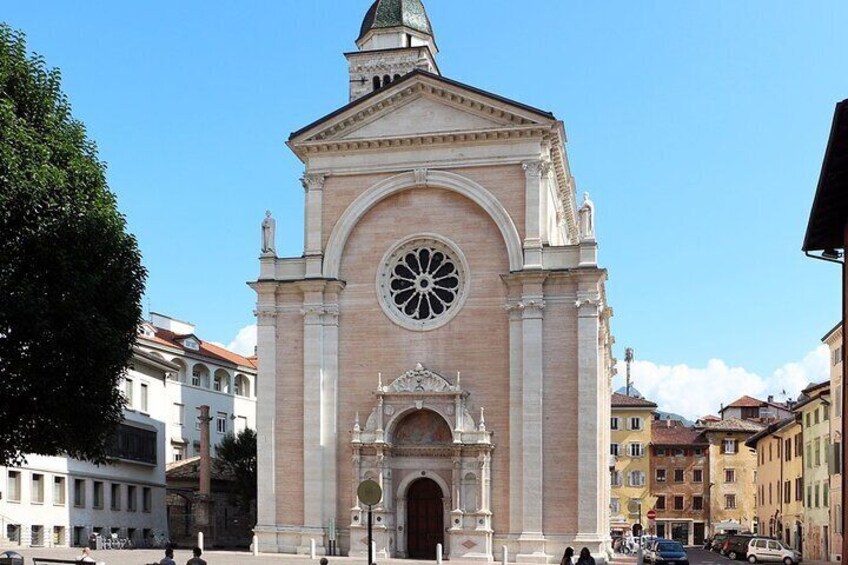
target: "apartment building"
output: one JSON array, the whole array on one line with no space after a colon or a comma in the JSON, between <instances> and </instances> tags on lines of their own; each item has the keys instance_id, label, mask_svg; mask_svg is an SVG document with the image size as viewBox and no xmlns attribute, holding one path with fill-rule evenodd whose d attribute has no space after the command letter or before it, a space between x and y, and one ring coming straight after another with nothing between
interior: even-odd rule
<instances>
[{"instance_id":1,"label":"apartment building","mask_svg":"<svg viewBox=\"0 0 848 565\"><path fill-rule=\"evenodd\" d=\"M807 387L802 393L802 398L794 407L803 429L805 506L804 511L804 557L813 560L829 560L831 543L830 488L831 480L829 467L830 455L830 435L831 431L830 418L831 405L830 394L830 380Z\"/></svg>"},{"instance_id":2,"label":"apartment building","mask_svg":"<svg viewBox=\"0 0 848 565\"><path fill-rule=\"evenodd\" d=\"M841 321L822 338L822 342L828 346L830 363L830 390L832 394L832 407L829 420L830 424L831 451L830 466L830 561L842 561L842 524L841 451L842 421L843 385L843 331Z\"/></svg>"}]
</instances>

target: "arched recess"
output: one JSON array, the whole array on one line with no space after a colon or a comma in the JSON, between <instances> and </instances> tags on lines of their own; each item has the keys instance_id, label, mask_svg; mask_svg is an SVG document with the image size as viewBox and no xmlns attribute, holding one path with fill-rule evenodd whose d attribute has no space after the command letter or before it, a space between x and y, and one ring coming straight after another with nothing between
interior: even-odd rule
<instances>
[{"instance_id":1,"label":"arched recess","mask_svg":"<svg viewBox=\"0 0 848 565\"><path fill-rule=\"evenodd\" d=\"M453 443L453 432L449 424L443 416L435 411L427 409L408 410L386 428L390 430L389 436L393 444L402 445L449 445Z\"/></svg>"},{"instance_id":2,"label":"arched recess","mask_svg":"<svg viewBox=\"0 0 848 565\"><path fill-rule=\"evenodd\" d=\"M424 186L444 189L460 194L480 206L493 220L501 233L507 249L510 271L520 271L523 266L523 253L521 240L514 223L506 210L494 196L482 186L469 178L454 173L443 171L410 171L380 181L358 196L348 207L336 223L329 237L324 257L323 274L325 278L339 279L341 260L345 245L352 231L362 217L379 202L393 195L403 191Z\"/></svg>"},{"instance_id":3,"label":"arched recess","mask_svg":"<svg viewBox=\"0 0 848 565\"><path fill-rule=\"evenodd\" d=\"M397 493L404 498L411 484L415 481L422 478L427 478L432 480L438 484L442 491L443 497L448 500L450 500L451 494L451 490L450 486L445 479L436 472L424 470L423 474L415 473L410 473L399 482L397 488Z\"/></svg>"}]
</instances>

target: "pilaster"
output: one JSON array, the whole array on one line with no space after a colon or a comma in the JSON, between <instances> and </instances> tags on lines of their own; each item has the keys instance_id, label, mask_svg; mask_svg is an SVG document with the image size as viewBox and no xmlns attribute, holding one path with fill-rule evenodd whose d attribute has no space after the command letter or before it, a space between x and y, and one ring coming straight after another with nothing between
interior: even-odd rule
<instances>
[{"instance_id":1,"label":"pilaster","mask_svg":"<svg viewBox=\"0 0 848 565\"><path fill-rule=\"evenodd\" d=\"M541 251L542 247L542 201L546 184L545 180L549 167L547 162L540 160L522 162L525 175L525 235L523 244L525 257L524 269L540 269L542 265Z\"/></svg>"},{"instance_id":2,"label":"pilaster","mask_svg":"<svg viewBox=\"0 0 848 565\"><path fill-rule=\"evenodd\" d=\"M258 431L257 444L257 472L258 476L257 527L270 527L276 524L277 503L276 496L275 452L276 394L276 342L277 316L275 290L276 284L258 285L258 302L255 313L257 320L257 356L263 360L257 369L256 390L257 403L256 426Z\"/></svg>"},{"instance_id":3,"label":"pilaster","mask_svg":"<svg viewBox=\"0 0 848 565\"><path fill-rule=\"evenodd\" d=\"M509 313L509 365L510 369L509 388L509 429L513 431L509 436L509 531L514 532L521 531L523 511L523 463L520 456L523 452L523 435L517 431L522 429L523 415L523 387L522 362L523 358L522 325L521 301L512 301L505 307Z\"/></svg>"},{"instance_id":4,"label":"pilaster","mask_svg":"<svg viewBox=\"0 0 848 565\"><path fill-rule=\"evenodd\" d=\"M305 210L304 235L306 266L306 278L318 278L322 276L323 264L322 235L322 223L323 189L326 177L322 174L306 173L301 180L305 191Z\"/></svg>"}]
</instances>

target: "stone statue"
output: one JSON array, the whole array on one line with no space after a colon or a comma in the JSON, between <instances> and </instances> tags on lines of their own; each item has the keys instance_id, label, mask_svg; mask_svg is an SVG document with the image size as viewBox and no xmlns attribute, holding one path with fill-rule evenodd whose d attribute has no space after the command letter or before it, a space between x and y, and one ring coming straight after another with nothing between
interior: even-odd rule
<instances>
[{"instance_id":1,"label":"stone statue","mask_svg":"<svg viewBox=\"0 0 848 565\"><path fill-rule=\"evenodd\" d=\"M275 221L272 217L270 211L266 211L266 216L262 222L262 242L261 251L264 256L266 254L271 255L275 254Z\"/></svg>"},{"instance_id":2,"label":"stone statue","mask_svg":"<svg viewBox=\"0 0 848 565\"><path fill-rule=\"evenodd\" d=\"M580 240L595 240L594 211L594 204L589 198L589 194L584 191L583 198L583 202L579 210L579 222Z\"/></svg>"}]
</instances>

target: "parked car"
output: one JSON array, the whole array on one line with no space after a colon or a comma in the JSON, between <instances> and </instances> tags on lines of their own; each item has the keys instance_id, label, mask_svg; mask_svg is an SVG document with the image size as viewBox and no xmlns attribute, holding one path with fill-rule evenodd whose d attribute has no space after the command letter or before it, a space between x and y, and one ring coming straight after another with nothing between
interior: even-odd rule
<instances>
[{"instance_id":1,"label":"parked car","mask_svg":"<svg viewBox=\"0 0 848 565\"><path fill-rule=\"evenodd\" d=\"M688 555L680 542L672 540L660 539L654 543L650 552L650 562L655 565L689 565Z\"/></svg>"},{"instance_id":2,"label":"parked car","mask_svg":"<svg viewBox=\"0 0 848 565\"><path fill-rule=\"evenodd\" d=\"M654 559L657 543L665 541L673 541L663 538L654 538L648 545L643 554L643 558L645 562L652 563Z\"/></svg>"},{"instance_id":3,"label":"parked car","mask_svg":"<svg viewBox=\"0 0 848 565\"><path fill-rule=\"evenodd\" d=\"M755 536L752 534L736 534L727 538L722 547L721 553L732 560L742 559L741 560L747 559L748 553L748 544Z\"/></svg>"},{"instance_id":4,"label":"parked car","mask_svg":"<svg viewBox=\"0 0 848 565\"><path fill-rule=\"evenodd\" d=\"M755 537L750 540L747 551L747 558L750 563L765 562L782 562L786 565L796 565L802 563L802 555L797 551L787 546L780 541L766 538Z\"/></svg>"}]
</instances>

